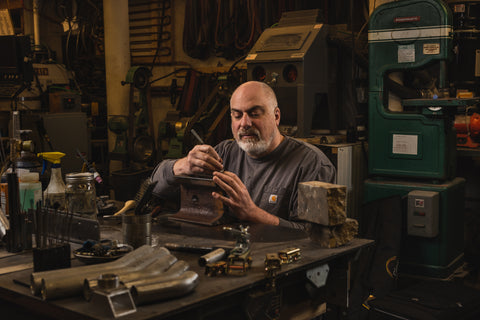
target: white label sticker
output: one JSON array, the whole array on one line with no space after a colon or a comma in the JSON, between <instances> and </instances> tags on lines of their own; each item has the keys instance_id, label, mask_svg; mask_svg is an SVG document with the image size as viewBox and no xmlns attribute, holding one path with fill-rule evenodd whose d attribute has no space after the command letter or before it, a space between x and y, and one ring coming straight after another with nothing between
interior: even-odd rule
<instances>
[{"instance_id":1,"label":"white label sticker","mask_svg":"<svg viewBox=\"0 0 480 320\"><path fill-rule=\"evenodd\" d=\"M398 48L398 63L406 63L415 62L415 47L412 43L411 45L399 45Z\"/></svg>"},{"instance_id":2,"label":"white label sticker","mask_svg":"<svg viewBox=\"0 0 480 320\"><path fill-rule=\"evenodd\" d=\"M431 55L440 54L440 44L438 43L427 43L423 45L423 54L427 55Z\"/></svg>"},{"instance_id":3,"label":"white label sticker","mask_svg":"<svg viewBox=\"0 0 480 320\"><path fill-rule=\"evenodd\" d=\"M397 154L416 155L418 154L418 136L416 135L410 135L394 134L393 136L392 151L393 154Z\"/></svg>"}]
</instances>

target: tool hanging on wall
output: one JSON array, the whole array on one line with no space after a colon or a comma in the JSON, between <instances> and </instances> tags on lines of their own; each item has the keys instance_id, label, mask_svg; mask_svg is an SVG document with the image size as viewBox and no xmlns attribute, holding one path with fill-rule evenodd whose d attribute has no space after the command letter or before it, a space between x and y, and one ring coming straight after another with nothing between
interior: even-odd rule
<instances>
[{"instance_id":1,"label":"tool hanging on wall","mask_svg":"<svg viewBox=\"0 0 480 320\"><path fill-rule=\"evenodd\" d=\"M122 81L122 85L130 84L130 96L129 115L126 123L120 116L112 117L109 123L109 129L117 134L116 153L115 155L119 155L120 160L124 160L126 167L130 167L133 162L143 167L148 161L152 160L155 153L155 148L153 136L153 119L151 103L151 88L150 83L151 71L145 67L140 66L136 66L129 69L126 76L126 80Z\"/></svg>"},{"instance_id":2,"label":"tool hanging on wall","mask_svg":"<svg viewBox=\"0 0 480 320\"><path fill-rule=\"evenodd\" d=\"M166 120L159 124L159 136L161 131L166 135L159 137L159 140L169 138L169 144L168 153L164 156L167 158L178 158L184 155L190 149L197 144L197 139L191 134L193 128L205 142L213 145L218 142L215 135L220 136L223 141L228 133L218 134L219 130L225 127L222 123L229 108L229 100L232 93L236 86L242 82L243 74L239 73L227 72L229 73L216 74L212 77L216 82L213 88L193 115L189 117L182 117L182 111L178 111L168 114ZM189 85L183 91L183 95L180 104L182 108L188 107L188 101L192 101L190 96L195 91L190 87L191 80L184 85ZM174 136L167 136L167 134L172 135L168 129L169 127L175 130ZM187 104L183 106L182 102Z\"/></svg>"}]
</instances>

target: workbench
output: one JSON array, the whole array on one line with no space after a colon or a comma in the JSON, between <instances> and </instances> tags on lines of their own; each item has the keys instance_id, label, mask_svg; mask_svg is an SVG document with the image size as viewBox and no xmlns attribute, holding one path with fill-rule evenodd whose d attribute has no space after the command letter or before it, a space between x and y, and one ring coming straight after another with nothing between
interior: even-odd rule
<instances>
[{"instance_id":1,"label":"workbench","mask_svg":"<svg viewBox=\"0 0 480 320\"><path fill-rule=\"evenodd\" d=\"M268 229L260 228L257 232L259 236L253 236L251 243L253 260L251 269L243 276L222 275L211 277L205 275L205 269L197 265L200 254L180 251L171 251L178 259L188 261L191 270L199 274L199 282L194 291L182 297L137 307L136 313L120 317L123 319L215 319L224 317L230 319L261 319L265 310L271 307L273 302L280 297L280 319L290 319L299 313L313 317L324 312L327 305L332 304L344 307L348 306L350 260L374 242L370 240L356 238L343 247L329 249L323 248L317 243L312 241L307 237L298 237L287 232L281 241L272 241L266 236ZM100 315L82 296L46 301L32 295L27 285L32 271L27 265L33 261L31 251L13 255L7 254L4 248L0 248L0 271L8 267L23 266L28 269L0 275L0 308L3 315L7 314L9 319L22 319L26 316L37 319L112 319L113 316ZM178 243L211 246L227 246L233 243L232 239L206 238L199 231L197 235L188 234L188 230L197 230L197 227L177 228L170 234L167 230L154 225L152 233L152 245L162 245L166 243ZM268 282L265 277L264 266L265 254L292 247L300 247L302 258L298 261L283 265L276 276L276 291L266 289ZM121 223L102 224L101 231L102 238L121 240ZM318 288L306 277L307 273L324 273L328 264L328 274L325 285ZM84 265L73 258L72 267Z\"/></svg>"}]
</instances>

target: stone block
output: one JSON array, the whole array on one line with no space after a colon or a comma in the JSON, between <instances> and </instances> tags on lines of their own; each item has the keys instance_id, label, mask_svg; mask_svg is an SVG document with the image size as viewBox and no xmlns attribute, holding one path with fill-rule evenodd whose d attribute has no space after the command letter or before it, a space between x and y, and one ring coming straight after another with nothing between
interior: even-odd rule
<instances>
[{"instance_id":1,"label":"stone block","mask_svg":"<svg viewBox=\"0 0 480 320\"><path fill-rule=\"evenodd\" d=\"M298 186L298 215L299 219L327 226L339 225L345 222L346 216L347 193L346 186L317 181L311 181L307 182L301 182Z\"/></svg>"},{"instance_id":2,"label":"stone block","mask_svg":"<svg viewBox=\"0 0 480 320\"><path fill-rule=\"evenodd\" d=\"M315 241L320 243L322 247L327 248L335 248L346 244L352 240L358 233L358 221L350 218L346 218L345 222L342 224L334 226L326 226L314 224L310 227L309 234L312 241Z\"/></svg>"}]
</instances>

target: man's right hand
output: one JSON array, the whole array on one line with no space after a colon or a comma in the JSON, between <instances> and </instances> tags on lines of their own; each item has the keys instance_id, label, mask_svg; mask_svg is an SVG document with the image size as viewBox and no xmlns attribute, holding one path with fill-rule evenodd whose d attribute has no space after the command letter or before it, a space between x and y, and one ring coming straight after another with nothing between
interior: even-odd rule
<instances>
[{"instance_id":1,"label":"man's right hand","mask_svg":"<svg viewBox=\"0 0 480 320\"><path fill-rule=\"evenodd\" d=\"M187 156L176 161L174 165L173 170L175 175L180 175L211 174L215 171L220 171L223 169L222 160L212 146L208 145L196 145L188 154Z\"/></svg>"}]
</instances>

